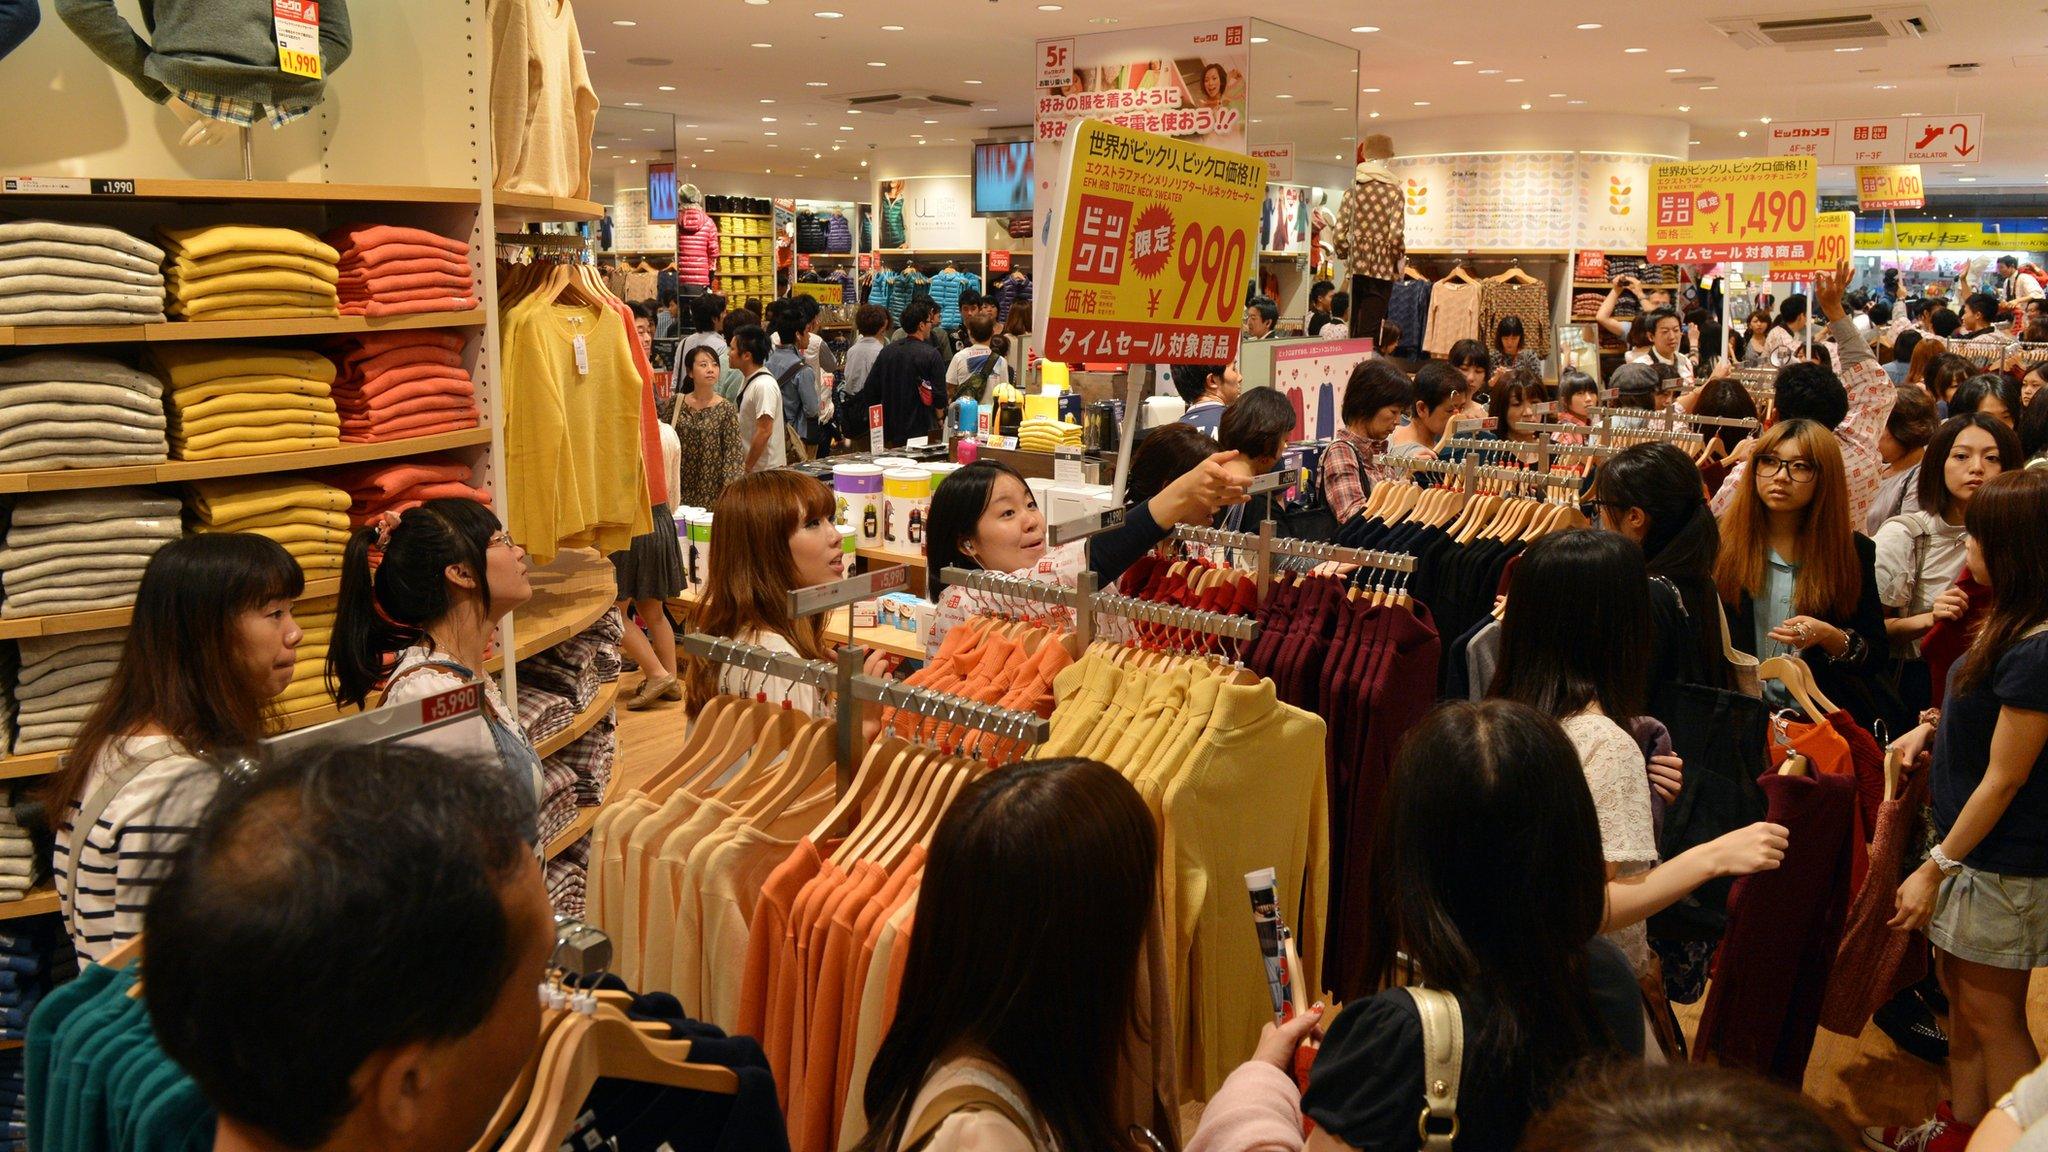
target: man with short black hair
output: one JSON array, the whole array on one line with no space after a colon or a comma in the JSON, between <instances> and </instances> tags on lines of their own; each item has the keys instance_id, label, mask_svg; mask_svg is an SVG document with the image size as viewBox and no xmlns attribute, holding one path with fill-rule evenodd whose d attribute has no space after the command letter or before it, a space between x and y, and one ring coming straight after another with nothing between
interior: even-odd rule
<instances>
[{"instance_id":1,"label":"man with short black hair","mask_svg":"<svg viewBox=\"0 0 2048 1152\"><path fill-rule=\"evenodd\" d=\"M1245 340L1269 340L1275 338L1278 315L1278 305L1269 298L1261 296L1251 301L1245 312Z\"/></svg>"},{"instance_id":2,"label":"man with short black hair","mask_svg":"<svg viewBox=\"0 0 2048 1152\"><path fill-rule=\"evenodd\" d=\"M1956 333L1957 339L1972 340L1998 337L1993 327L1997 319L2000 307L1998 297L1988 292L1978 292L1966 297L1963 302L1960 327Z\"/></svg>"},{"instance_id":3,"label":"man with short black hair","mask_svg":"<svg viewBox=\"0 0 2048 1152\"><path fill-rule=\"evenodd\" d=\"M1310 335L1318 335L1332 319L1332 308L1331 299L1335 291L1335 285L1329 280L1317 280L1311 285L1309 293L1309 316L1306 332Z\"/></svg>"},{"instance_id":4,"label":"man with short black hair","mask_svg":"<svg viewBox=\"0 0 2048 1152\"><path fill-rule=\"evenodd\" d=\"M1997 297L2006 302L2016 302L2043 297L2044 291L2040 283L2032 276L2022 272L2016 257L2006 255L1998 258L1996 268L2000 282Z\"/></svg>"},{"instance_id":5,"label":"man with short black hair","mask_svg":"<svg viewBox=\"0 0 2048 1152\"><path fill-rule=\"evenodd\" d=\"M783 417L782 390L775 376L765 368L773 349L767 332L758 325L748 325L732 334L730 352L733 366L744 379L738 407L740 429L748 444L744 470L752 472L781 467L786 463L786 445L780 427Z\"/></svg>"},{"instance_id":6,"label":"man with short black hair","mask_svg":"<svg viewBox=\"0 0 2048 1152\"><path fill-rule=\"evenodd\" d=\"M1694 374L1691 360L1678 351L1684 325L1676 312L1668 308L1657 308L1644 313L1641 322L1651 341L1647 345L1626 357L1627 361L1647 364L1657 370L1661 379L1682 381L1681 387L1689 386Z\"/></svg>"},{"instance_id":7,"label":"man with short black hair","mask_svg":"<svg viewBox=\"0 0 2048 1152\"><path fill-rule=\"evenodd\" d=\"M464 1152L474 1144L539 1042L540 1009L536 992L556 941L551 907L530 838L536 815L531 791L496 764L464 760L417 748L348 746L290 755L244 782L227 780L151 901L144 921L148 968L143 994L157 1041L197 1085L218 1114L213 1148L226 1152L284 1149Z\"/></svg>"},{"instance_id":8,"label":"man with short black hair","mask_svg":"<svg viewBox=\"0 0 2048 1152\"><path fill-rule=\"evenodd\" d=\"M935 414L947 406L945 379L948 363L929 340L937 324L938 308L928 297L919 296L906 306L900 319L904 337L885 346L877 355L861 392L850 407L865 418L868 408L882 406L885 444L892 447L900 446L913 437L930 435L935 425Z\"/></svg>"}]
</instances>

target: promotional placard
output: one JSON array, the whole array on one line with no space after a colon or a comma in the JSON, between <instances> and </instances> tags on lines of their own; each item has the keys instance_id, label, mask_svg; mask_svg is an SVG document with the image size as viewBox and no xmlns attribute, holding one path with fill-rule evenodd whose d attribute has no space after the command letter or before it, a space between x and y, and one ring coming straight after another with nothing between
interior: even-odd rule
<instances>
[{"instance_id":1,"label":"promotional placard","mask_svg":"<svg viewBox=\"0 0 2048 1152\"><path fill-rule=\"evenodd\" d=\"M1984 132L1981 114L1777 122L1768 125L1766 140L1768 156L1808 156L1823 165L1929 163L1975 164L1981 162Z\"/></svg>"},{"instance_id":2,"label":"promotional placard","mask_svg":"<svg viewBox=\"0 0 2048 1152\"><path fill-rule=\"evenodd\" d=\"M1269 182L1285 182L1294 180L1294 146L1291 142L1251 147L1250 156L1263 161L1267 164L1267 178Z\"/></svg>"},{"instance_id":3,"label":"promotional placard","mask_svg":"<svg viewBox=\"0 0 2048 1152\"><path fill-rule=\"evenodd\" d=\"M973 214L971 179L964 175L907 178L881 181L880 196L883 227L879 246L885 250L937 251L980 251L985 240L985 223ZM899 219L902 233L894 231Z\"/></svg>"},{"instance_id":4,"label":"promotional placard","mask_svg":"<svg viewBox=\"0 0 2048 1152\"><path fill-rule=\"evenodd\" d=\"M1790 276L1805 278L1816 272L1833 270L1839 262L1851 259L1854 252L1854 212L1822 212L1818 217L1814 255L1806 260L1773 261L1770 269L1773 280L1783 281Z\"/></svg>"},{"instance_id":5,"label":"promotional placard","mask_svg":"<svg viewBox=\"0 0 2048 1152\"><path fill-rule=\"evenodd\" d=\"M1070 135L1061 232L1055 258L1044 343L1047 358L1216 364L1234 359L1241 328L1243 283L1256 262L1256 230L1266 185L1264 165L1246 156L1087 119Z\"/></svg>"},{"instance_id":6,"label":"promotional placard","mask_svg":"<svg viewBox=\"0 0 2048 1152\"><path fill-rule=\"evenodd\" d=\"M1791 156L1657 164L1651 171L1651 212L1648 258L1651 262L1701 263L1728 260L1788 261L1812 259L1816 240L1817 166L1812 157Z\"/></svg>"},{"instance_id":7,"label":"promotional placard","mask_svg":"<svg viewBox=\"0 0 2048 1152\"><path fill-rule=\"evenodd\" d=\"M1355 366L1372 355L1374 342L1368 339L1290 343L1274 350L1272 387L1287 397L1296 414L1296 424L1289 441L1324 439L1334 436L1339 429L1344 388Z\"/></svg>"},{"instance_id":8,"label":"promotional placard","mask_svg":"<svg viewBox=\"0 0 2048 1152\"><path fill-rule=\"evenodd\" d=\"M1864 211L1895 209L1916 209L1924 207L1925 197L1920 165L1866 165L1857 167L1858 208Z\"/></svg>"}]
</instances>

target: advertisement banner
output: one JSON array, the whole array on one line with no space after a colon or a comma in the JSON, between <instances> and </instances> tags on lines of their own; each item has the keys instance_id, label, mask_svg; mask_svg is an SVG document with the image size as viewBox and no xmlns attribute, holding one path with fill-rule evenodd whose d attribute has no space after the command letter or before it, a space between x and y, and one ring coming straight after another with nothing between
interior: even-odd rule
<instances>
[{"instance_id":1,"label":"advertisement banner","mask_svg":"<svg viewBox=\"0 0 2048 1152\"><path fill-rule=\"evenodd\" d=\"M1975 164L1982 161L1983 115L1977 114L1958 115L1778 122L1768 125L1766 138L1767 156L1809 156L1822 165L1929 163Z\"/></svg>"},{"instance_id":2,"label":"advertisement banner","mask_svg":"<svg viewBox=\"0 0 2048 1152\"><path fill-rule=\"evenodd\" d=\"M1256 265L1256 232L1266 184L1264 165L1245 156L1090 119L1075 126L1064 183L1063 214L1044 338L1044 356L1061 361L1100 360L1217 364L1234 359L1241 328L1243 284Z\"/></svg>"},{"instance_id":3,"label":"advertisement banner","mask_svg":"<svg viewBox=\"0 0 2048 1152\"><path fill-rule=\"evenodd\" d=\"M1578 210L1574 248L1597 251L1642 251L1647 245L1649 174L1654 158L1642 155L1597 153L1581 153L1578 157Z\"/></svg>"},{"instance_id":4,"label":"advertisement banner","mask_svg":"<svg viewBox=\"0 0 2048 1152\"><path fill-rule=\"evenodd\" d=\"M650 222L675 224L678 210L675 166L673 162L651 162L646 165L647 174Z\"/></svg>"},{"instance_id":5,"label":"advertisement banner","mask_svg":"<svg viewBox=\"0 0 2048 1152\"><path fill-rule=\"evenodd\" d=\"M1572 247L1574 200L1580 184L1577 156L1570 152L1547 153L1530 152L1400 157L1386 163L1403 187L1406 244L1410 251L1565 248Z\"/></svg>"},{"instance_id":6,"label":"advertisement banner","mask_svg":"<svg viewBox=\"0 0 2048 1152\"><path fill-rule=\"evenodd\" d=\"M791 295L808 296L817 300L822 304L839 305L846 303L846 290L844 285L836 283L817 283L797 282L791 286Z\"/></svg>"},{"instance_id":7,"label":"advertisement banner","mask_svg":"<svg viewBox=\"0 0 2048 1152\"><path fill-rule=\"evenodd\" d=\"M1883 219L1859 220L1857 246L1865 251L1895 248L1921 250L1953 249L2026 253L2048 252L2048 219L2022 219L1958 221L1900 221L1895 232Z\"/></svg>"},{"instance_id":8,"label":"advertisement banner","mask_svg":"<svg viewBox=\"0 0 2048 1152\"><path fill-rule=\"evenodd\" d=\"M1246 77L1249 65L1249 43L1244 21L1173 26L1039 42L1040 84L1036 104L1036 138L1041 142L1064 140L1076 120L1100 119L1150 133L1190 138L1207 146L1244 151L1248 121ZM1067 81L1050 85L1046 61L1062 51L1067 56Z\"/></svg>"},{"instance_id":9,"label":"advertisement banner","mask_svg":"<svg viewBox=\"0 0 2048 1152\"><path fill-rule=\"evenodd\" d=\"M1783 261L1812 259L1816 240L1817 164L1812 157L1792 156L1657 164L1651 169L1652 208L1647 258L1652 262L1702 263L1729 260Z\"/></svg>"},{"instance_id":10,"label":"advertisement banner","mask_svg":"<svg viewBox=\"0 0 2048 1152\"><path fill-rule=\"evenodd\" d=\"M1789 278L1804 279L1819 271L1832 271L1840 261L1850 260L1855 251L1854 234L1855 213L1844 211L1821 213L1818 217L1814 255L1804 260L1773 261L1770 268L1771 278L1780 282Z\"/></svg>"},{"instance_id":11,"label":"advertisement banner","mask_svg":"<svg viewBox=\"0 0 2048 1152\"><path fill-rule=\"evenodd\" d=\"M1287 397L1296 414L1296 427L1289 441L1330 438L1339 430L1344 387L1356 365L1371 356L1375 343L1368 339L1289 344L1275 349L1272 386Z\"/></svg>"},{"instance_id":12,"label":"advertisement banner","mask_svg":"<svg viewBox=\"0 0 2048 1152\"><path fill-rule=\"evenodd\" d=\"M1856 170L1859 210L1917 209L1925 206L1924 188L1920 165L1860 165Z\"/></svg>"},{"instance_id":13,"label":"advertisement banner","mask_svg":"<svg viewBox=\"0 0 2048 1152\"><path fill-rule=\"evenodd\" d=\"M886 251L981 251L985 238L985 224L973 214L971 179L964 176L936 176L880 181L880 197L882 225L879 248Z\"/></svg>"}]
</instances>

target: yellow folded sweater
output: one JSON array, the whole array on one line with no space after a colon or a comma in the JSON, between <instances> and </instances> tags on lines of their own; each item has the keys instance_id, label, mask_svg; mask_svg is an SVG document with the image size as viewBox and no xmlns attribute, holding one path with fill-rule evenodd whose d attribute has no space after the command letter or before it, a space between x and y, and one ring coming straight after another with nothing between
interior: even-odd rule
<instances>
[{"instance_id":1,"label":"yellow folded sweater","mask_svg":"<svg viewBox=\"0 0 2048 1152\"><path fill-rule=\"evenodd\" d=\"M338 425L330 427L308 422L281 423L266 427L243 425L228 426L191 436L172 433L168 439L173 448L207 450L230 445L262 445L325 436L338 437ZM257 449L266 452L288 450L276 448Z\"/></svg>"},{"instance_id":2,"label":"yellow folded sweater","mask_svg":"<svg viewBox=\"0 0 2048 1152\"><path fill-rule=\"evenodd\" d=\"M326 293L280 290L251 291L223 293L196 299L173 298L165 311L171 315L201 318L217 312L240 311L252 308L287 307L314 309L338 306L338 297L330 290Z\"/></svg>"},{"instance_id":3,"label":"yellow folded sweater","mask_svg":"<svg viewBox=\"0 0 2048 1152\"><path fill-rule=\"evenodd\" d=\"M175 446L171 454L177 461L198 461L217 460L285 453L307 452L338 448L341 444L338 434L331 431L321 435L309 435L302 438L282 438L270 441L252 443L234 442L206 448Z\"/></svg>"},{"instance_id":4,"label":"yellow folded sweater","mask_svg":"<svg viewBox=\"0 0 2048 1152\"><path fill-rule=\"evenodd\" d=\"M339 317L338 304L315 305L273 305L226 308L190 316L178 317L189 323L203 323L237 321L296 319L330 319Z\"/></svg>"},{"instance_id":5,"label":"yellow folded sweater","mask_svg":"<svg viewBox=\"0 0 2048 1152\"><path fill-rule=\"evenodd\" d=\"M225 413L196 420L172 419L168 433L170 440L210 447L205 438L216 434L232 432L256 433L239 437L244 440L269 438L274 434L294 435L316 433L324 429L339 431L340 423L338 415L331 411L299 411L267 417L252 413Z\"/></svg>"},{"instance_id":6,"label":"yellow folded sweater","mask_svg":"<svg viewBox=\"0 0 2048 1152\"><path fill-rule=\"evenodd\" d=\"M200 520L212 524L301 507L344 513L351 507L351 498L346 491L314 480L265 476L214 479L193 482L190 486L190 505Z\"/></svg>"},{"instance_id":7,"label":"yellow folded sweater","mask_svg":"<svg viewBox=\"0 0 2048 1152\"><path fill-rule=\"evenodd\" d=\"M225 254L197 261L181 256L174 257L167 269L168 282L196 283L248 272L288 271L316 277L331 285L338 281L338 269L334 264L309 257L267 252L238 253Z\"/></svg>"},{"instance_id":8,"label":"yellow folded sweater","mask_svg":"<svg viewBox=\"0 0 2048 1152\"><path fill-rule=\"evenodd\" d=\"M250 530L251 534L264 536L290 549L293 545L321 546L327 550L338 551L346 547L348 536L346 531L337 531L316 525L289 525ZM216 530L201 526L195 531L205 534Z\"/></svg>"},{"instance_id":9,"label":"yellow folded sweater","mask_svg":"<svg viewBox=\"0 0 2048 1152\"><path fill-rule=\"evenodd\" d=\"M211 347L203 345L164 344L152 347L150 356L172 390L233 377L281 377L316 380L329 385L335 380L336 372L334 362L312 350L245 346Z\"/></svg>"},{"instance_id":10,"label":"yellow folded sweater","mask_svg":"<svg viewBox=\"0 0 2048 1152\"><path fill-rule=\"evenodd\" d=\"M299 230L271 226L225 224L209 226L159 230L168 250L195 262L226 253L266 252L299 255L332 264L339 262L339 252L313 235Z\"/></svg>"},{"instance_id":11,"label":"yellow folded sweater","mask_svg":"<svg viewBox=\"0 0 2048 1152\"><path fill-rule=\"evenodd\" d=\"M174 392L170 409L174 416L188 422L234 413L276 414L289 420L291 413L304 412L334 413L337 409L331 397L307 395L297 393L262 392L258 393L233 393L190 404L180 402Z\"/></svg>"},{"instance_id":12,"label":"yellow folded sweater","mask_svg":"<svg viewBox=\"0 0 2048 1152\"><path fill-rule=\"evenodd\" d=\"M221 522L212 522L196 529L200 531L227 532L259 531L267 528L291 525L311 525L345 533L350 531L349 517L345 512L334 512L323 509L295 507ZM306 622L309 616L299 616L301 629L311 627Z\"/></svg>"},{"instance_id":13,"label":"yellow folded sweater","mask_svg":"<svg viewBox=\"0 0 2048 1152\"><path fill-rule=\"evenodd\" d=\"M171 410L176 411L229 396L294 396L318 399L331 397L331 385L317 380L282 377L231 377L176 390L169 398Z\"/></svg>"},{"instance_id":14,"label":"yellow folded sweater","mask_svg":"<svg viewBox=\"0 0 2048 1152\"><path fill-rule=\"evenodd\" d=\"M255 291L291 291L325 295L337 292L335 281L309 273L292 270L261 269L244 271L193 279L173 275L167 279L166 288L171 299L189 301L230 294Z\"/></svg>"}]
</instances>

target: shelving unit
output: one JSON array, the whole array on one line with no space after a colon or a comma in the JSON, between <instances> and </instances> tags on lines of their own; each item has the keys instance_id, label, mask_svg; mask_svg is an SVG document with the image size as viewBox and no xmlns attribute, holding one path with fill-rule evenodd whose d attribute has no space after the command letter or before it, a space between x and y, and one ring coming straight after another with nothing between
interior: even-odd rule
<instances>
[{"instance_id":1,"label":"shelving unit","mask_svg":"<svg viewBox=\"0 0 2048 1152\"><path fill-rule=\"evenodd\" d=\"M716 273L718 289L735 304L746 297L772 298L776 293L775 247L776 241L771 201L762 199L741 199L738 204L744 211L706 210L718 227L720 256ZM718 197L721 203L735 198Z\"/></svg>"},{"instance_id":2,"label":"shelving unit","mask_svg":"<svg viewBox=\"0 0 2048 1152\"><path fill-rule=\"evenodd\" d=\"M133 618L133 607L0 619L0 640L63 635L126 626ZM338 578L307 581L301 601L317 599L337 594L340 582Z\"/></svg>"},{"instance_id":3,"label":"shelving unit","mask_svg":"<svg viewBox=\"0 0 2048 1152\"><path fill-rule=\"evenodd\" d=\"M579 807L577 817L544 847L543 854L546 859L551 860L565 851L590 832L603 807L599 805Z\"/></svg>"},{"instance_id":4,"label":"shelving unit","mask_svg":"<svg viewBox=\"0 0 2048 1152\"><path fill-rule=\"evenodd\" d=\"M415 438L369 444L348 444L335 448L293 453L279 453L206 461L170 461L160 464L97 469L65 469L24 472L0 472L0 494L11 494L179 482L235 476L307 471L489 444L493 432L487 426Z\"/></svg>"},{"instance_id":5,"label":"shelving unit","mask_svg":"<svg viewBox=\"0 0 2048 1152\"><path fill-rule=\"evenodd\" d=\"M500 229L532 223L576 223L602 220L605 206L590 200L495 191L492 196L494 220Z\"/></svg>"},{"instance_id":6,"label":"shelving unit","mask_svg":"<svg viewBox=\"0 0 2048 1152\"><path fill-rule=\"evenodd\" d=\"M386 317L346 317L293 320L181 321L133 325L0 327L0 346L18 347L118 343L179 343L199 341L338 336L384 331L442 328L481 327L487 322L484 309L467 311Z\"/></svg>"},{"instance_id":7,"label":"shelving unit","mask_svg":"<svg viewBox=\"0 0 2048 1152\"><path fill-rule=\"evenodd\" d=\"M553 755L587 733L606 715L615 709L619 688L615 681L601 686L591 704L576 715L568 726L535 744L536 753L543 759Z\"/></svg>"},{"instance_id":8,"label":"shelving unit","mask_svg":"<svg viewBox=\"0 0 2048 1152\"><path fill-rule=\"evenodd\" d=\"M8 920L56 912L61 908L60 897L53 887L43 886L31 890L22 900L0 903L0 920Z\"/></svg>"},{"instance_id":9,"label":"shelving unit","mask_svg":"<svg viewBox=\"0 0 2048 1152\"><path fill-rule=\"evenodd\" d=\"M915 633L896 628L876 626L855 628L850 641L858 646L911 659L924 660L929 654L916 642ZM824 638L834 645L847 643L849 638L845 625L846 614L844 609L825 614ZM667 602L670 607L686 611L697 603L698 598L694 591L686 588L683 593Z\"/></svg>"},{"instance_id":10,"label":"shelving unit","mask_svg":"<svg viewBox=\"0 0 2048 1152\"><path fill-rule=\"evenodd\" d=\"M517 661L547 650L586 630L614 606L617 589L615 573L608 558L594 551L581 549L562 552L551 565L530 572L529 578L534 590L532 599L514 615Z\"/></svg>"},{"instance_id":11,"label":"shelving unit","mask_svg":"<svg viewBox=\"0 0 2048 1152\"><path fill-rule=\"evenodd\" d=\"M9 201L123 202L137 200L161 200L185 202L227 202L413 204L478 205L482 194L476 187L445 187L299 181L195 179L136 179L132 191L119 193L56 189L9 193Z\"/></svg>"}]
</instances>

